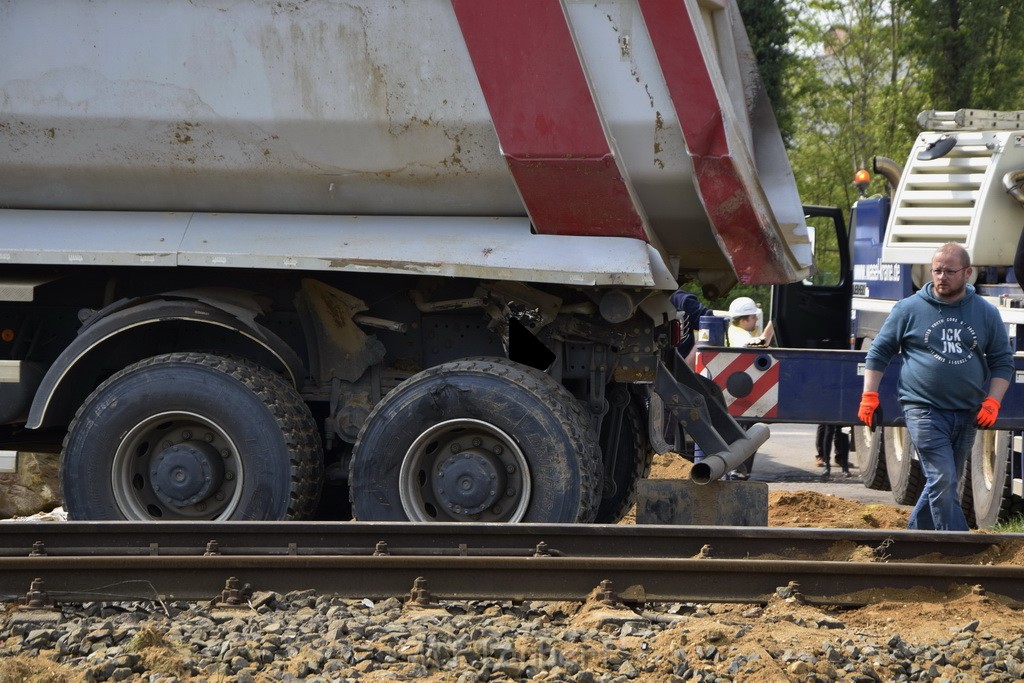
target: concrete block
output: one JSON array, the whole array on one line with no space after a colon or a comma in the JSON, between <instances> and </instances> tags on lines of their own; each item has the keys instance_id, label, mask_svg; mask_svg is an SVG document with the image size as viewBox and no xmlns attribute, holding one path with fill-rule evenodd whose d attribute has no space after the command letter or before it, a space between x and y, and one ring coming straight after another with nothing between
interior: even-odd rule
<instances>
[{"instance_id":1,"label":"concrete block","mask_svg":"<svg viewBox=\"0 0 1024 683\"><path fill-rule=\"evenodd\" d=\"M637 524L707 525L720 526L768 526L768 485L764 482L717 480L704 485L699 485L688 479L647 479L639 481L637 495Z\"/></svg>"},{"instance_id":2,"label":"concrete block","mask_svg":"<svg viewBox=\"0 0 1024 683\"><path fill-rule=\"evenodd\" d=\"M0 473L17 473L17 451L0 451Z\"/></svg>"}]
</instances>

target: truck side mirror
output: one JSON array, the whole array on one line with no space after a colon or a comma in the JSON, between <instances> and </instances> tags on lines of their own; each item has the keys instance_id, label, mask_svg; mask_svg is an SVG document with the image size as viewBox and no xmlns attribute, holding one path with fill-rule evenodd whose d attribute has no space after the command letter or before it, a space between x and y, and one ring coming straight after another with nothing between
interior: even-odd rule
<instances>
[{"instance_id":1,"label":"truck side mirror","mask_svg":"<svg viewBox=\"0 0 1024 683\"><path fill-rule=\"evenodd\" d=\"M925 149L918 153L917 159L923 161L938 159L944 156L955 147L957 140L956 136L943 135L935 141L929 144Z\"/></svg>"}]
</instances>

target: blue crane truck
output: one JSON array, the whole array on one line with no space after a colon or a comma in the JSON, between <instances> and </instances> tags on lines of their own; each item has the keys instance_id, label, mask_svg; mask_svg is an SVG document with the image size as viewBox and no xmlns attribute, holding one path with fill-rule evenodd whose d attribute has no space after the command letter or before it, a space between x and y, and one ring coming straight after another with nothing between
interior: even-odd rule
<instances>
[{"instance_id":1,"label":"blue crane truck","mask_svg":"<svg viewBox=\"0 0 1024 683\"><path fill-rule=\"evenodd\" d=\"M927 282L931 255L943 242L960 242L970 252L975 273L972 281L979 294L998 307L1014 347L1016 372L993 429L979 431L973 452L960 482L965 515L976 527L987 528L1024 510L1024 474L1021 467L1024 393L1024 294L1012 270L1024 217L1021 193L1024 164L1024 121L1021 112L924 112L918 119L923 128L904 167L881 156L873 161L874 171L885 178L889 193L860 198L852 207L848 233L840 210L828 207L805 207L808 224L815 233L816 263L823 263L822 250L837 250L838 266L794 284L773 287L772 317L779 348L749 349L702 347L697 366L722 389L730 413L736 420L783 423L835 424L849 430L861 477L866 487L892 491L895 503L913 505L922 490L923 476L895 397L899 357L887 369L880 389L882 425L872 431L856 420L861 395L865 354L894 304Z\"/></svg>"}]
</instances>

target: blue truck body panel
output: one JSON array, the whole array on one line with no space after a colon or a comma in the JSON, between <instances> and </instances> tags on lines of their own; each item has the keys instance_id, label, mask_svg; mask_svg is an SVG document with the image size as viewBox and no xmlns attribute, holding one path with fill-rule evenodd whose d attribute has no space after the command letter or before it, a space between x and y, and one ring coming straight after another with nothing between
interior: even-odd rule
<instances>
[{"instance_id":1,"label":"blue truck body panel","mask_svg":"<svg viewBox=\"0 0 1024 683\"><path fill-rule=\"evenodd\" d=\"M889 197L873 197L858 200L851 214L851 232L854 236L853 251L854 296L874 299L899 300L913 293L910 265L882 262L882 251L886 222L889 214L890 202Z\"/></svg>"},{"instance_id":2,"label":"blue truck body panel","mask_svg":"<svg viewBox=\"0 0 1024 683\"><path fill-rule=\"evenodd\" d=\"M862 392L865 351L706 347L699 348L697 366L722 389L731 415L738 420L770 423L855 424ZM1017 380L1010 385L995 429L1024 429L1024 359L1018 356L1015 360ZM897 384L901 361L897 355L886 370L879 390L883 426L902 425L903 415L897 400Z\"/></svg>"}]
</instances>

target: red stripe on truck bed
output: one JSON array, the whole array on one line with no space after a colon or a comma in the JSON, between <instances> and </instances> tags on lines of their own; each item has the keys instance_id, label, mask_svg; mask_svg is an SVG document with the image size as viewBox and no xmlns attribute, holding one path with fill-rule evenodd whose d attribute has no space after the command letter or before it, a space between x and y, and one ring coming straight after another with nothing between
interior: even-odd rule
<instances>
[{"instance_id":1,"label":"red stripe on truck bed","mask_svg":"<svg viewBox=\"0 0 1024 683\"><path fill-rule=\"evenodd\" d=\"M536 231L543 234L619 236L648 240L643 223L611 151L559 0L453 0L452 4L492 118L502 150Z\"/></svg>"},{"instance_id":2,"label":"red stripe on truck bed","mask_svg":"<svg viewBox=\"0 0 1024 683\"><path fill-rule=\"evenodd\" d=\"M767 236L774 233L773 217L764 214L771 211L754 179L744 179L728 140L721 99L728 95L716 92L708 63L701 49L693 22L702 22L701 16L691 17L684 0L638 0L639 5L672 99L692 161L698 190L711 223L724 243L734 269L741 282L788 282L793 278L778 260L765 257L779 250L779 245Z\"/></svg>"}]
</instances>

